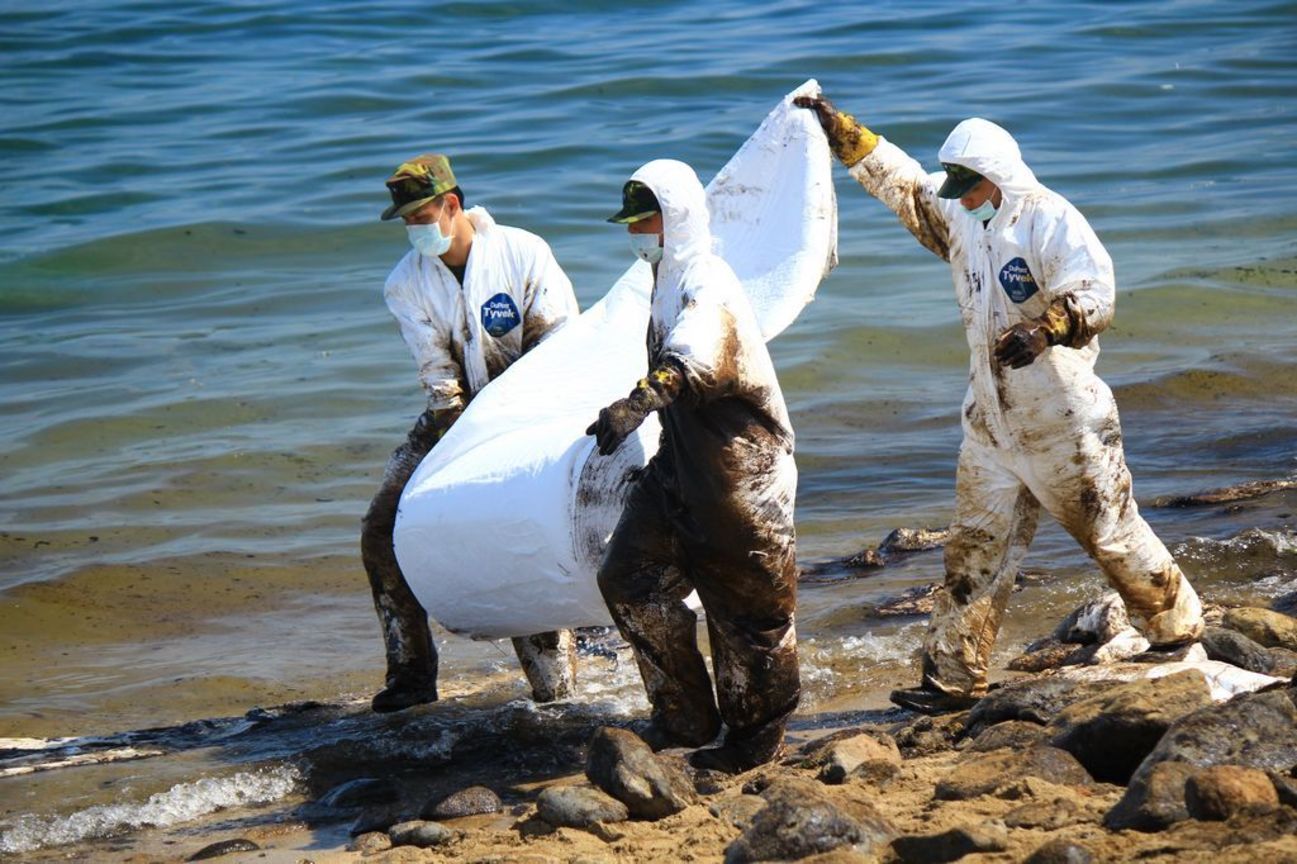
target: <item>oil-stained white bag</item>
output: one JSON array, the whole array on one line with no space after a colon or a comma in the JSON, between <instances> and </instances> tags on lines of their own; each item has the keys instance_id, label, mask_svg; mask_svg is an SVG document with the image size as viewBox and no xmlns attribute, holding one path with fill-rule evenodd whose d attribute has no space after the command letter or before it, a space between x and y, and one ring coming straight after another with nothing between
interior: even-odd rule
<instances>
[{"instance_id":1,"label":"oil-stained white bag","mask_svg":"<svg viewBox=\"0 0 1297 864\"><path fill-rule=\"evenodd\" d=\"M637 261L599 302L560 329L484 388L415 472L402 495L395 530L395 552L410 587L431 616L450 631L480 638L499 638L611 622L595 579L606 545L619 517L634 471L646 464L657 448L660 427L654 415L610 457L600 457L585 430L601 408L626 395L648 369L645 343L652 278L650 265ZM792 106L793 97L820 93L813 79L786 96L706 188L716 248L742 282L767 342L787 327L813 297L820 281L836 264L837 216L830 150L813 112Z\"/></svg>"}]
</instances>

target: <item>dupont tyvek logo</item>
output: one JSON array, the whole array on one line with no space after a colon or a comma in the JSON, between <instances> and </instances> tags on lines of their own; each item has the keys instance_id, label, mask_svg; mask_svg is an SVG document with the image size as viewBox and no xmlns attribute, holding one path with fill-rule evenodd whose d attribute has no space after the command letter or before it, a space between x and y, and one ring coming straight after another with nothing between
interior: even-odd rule
<instances>
[{"instance_id":1,"label":"dupont tyvek logo","mask_svg":"<svg viewBox=\"0 0 1297 864\"><path fill-rule=\"evenodd\" d=\"M1016 303L1020 304L1039 291L1036 282L1025 261L1022 257L1017 257L1008 262L999 273L999 281L1010 298Z\"/></svg>"},{"instance_id":2,"label":"dupont tyvek logo","mask_svg":"<svg viewBox=\"0 0 1297 864\"><path fill-rule=\"evenodd\" d=\"M481 320L483 328L493 337L501 337L510 331L521 322L521 316L513 299L507 293L497 293L481 305Z\"/></svg>"}]
</instances>

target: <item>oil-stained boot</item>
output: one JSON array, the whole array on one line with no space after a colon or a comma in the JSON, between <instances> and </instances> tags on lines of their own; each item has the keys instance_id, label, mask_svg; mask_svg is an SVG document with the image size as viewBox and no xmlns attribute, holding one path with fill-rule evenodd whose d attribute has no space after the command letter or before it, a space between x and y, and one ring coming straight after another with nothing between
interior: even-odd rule
<instances>
[{"instance_id":1,"label":"oil-stained boot","mask_svg":"<svg viewBox=\"0 0 1297 864\"><path fill-rule=\"evenodd\" d=\"M890 701L900 707L908 710L927 715L937 715L957 712L969 709L979 701L978 697L968 695L949 693L939 690L921 687L894 690L890 694Z\"/></svg>"},{"instance_id":2,"label":"oil-stained boot","mask_svg":"<svg viewBox=\"0 0 1297 864\"><path fill-rule=\"evenodd\" d=\"M563 630L512 638L512 643L526 677L531 686L534 702L544 703L571 698L575 692L575 665L576 661L575 642L572 631Z\"/></svg>"}]
</instances>

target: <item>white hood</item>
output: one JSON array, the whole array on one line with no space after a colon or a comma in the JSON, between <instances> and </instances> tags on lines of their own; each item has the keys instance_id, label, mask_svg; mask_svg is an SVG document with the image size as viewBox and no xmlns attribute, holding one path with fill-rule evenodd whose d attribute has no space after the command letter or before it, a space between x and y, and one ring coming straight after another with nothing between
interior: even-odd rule
<instances>
[{"instance_id":1,"label":"white hood","mask_svg":"<svg viewBox=\"0 0 1297 864\"><path fill-rule=\"evenodd\" d=\"M713 252L713 244L705 190L693 169L683 162L669 159L659 159L647 163L637 170L630 179L644 184L652 190L661 208L664 228L664 264L677 266L702 253Z\"/></svg>"},{"instance_id":2,"label":"white hood","mask_svg":"<svg viewBox=\"0 0 1297 864\"><path fill-rule=\"evenodd\" d=\"M1033 173L1023 160L1018 144L1009 132L991 121L980 118L969 118L958 124L946 139L939 152L940 162L955 164L968 168L991 180L1008 200L1018 199L1041 187Z\"/></svg>"}]
</instances>

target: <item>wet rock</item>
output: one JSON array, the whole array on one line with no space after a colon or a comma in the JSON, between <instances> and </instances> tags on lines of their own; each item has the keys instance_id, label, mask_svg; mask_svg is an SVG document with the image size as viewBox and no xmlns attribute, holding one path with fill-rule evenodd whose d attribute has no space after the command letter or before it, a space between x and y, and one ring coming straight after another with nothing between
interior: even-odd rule
<instances>
[{"instance_id":1,"label":"wet rock","mask_svg":"<svg viewBox=\"0 0 1297 864\"><path fill-rule=\"evenodd\" d=\"M1237 814L1260 814L1272 812L1280 805L1274 784L1263 770L1229 765L1222 765L1207 768L1190 775L1185 786L1185 802L1189 815L1195 819L1224 821Z\"/></svg>"},{"instance_id":2,"label":"wet rock","mask_svg":"<svg viewBox=\"0 0 1297 864\"><path fill-rule=\"evenodd\" d=\"M400 797L400 790L392 780L384 778L357 778L332 788L317 801L320 806L332 809L352 809L364 807L376 807L394 804Z\"/></svg>"},{"instance_id":3,"label":"wet rock","mask_svg":"<svg viewBox=\"0 0 1297 864\"><path fill-rule=\"evenodd\" d=\"M1048 736L1044 727L1036 723L1020 720L1010 720L990 727L968 743L965 749L969 752L988 752L1006 747L1018 750L1024 750L1034 745L1045 743Z\"/></svg>"},{"instance_id":4,"label":"wet rock","mask_svg":"<svg viewBox=\"0 0 1297 864\"><path fill-rule=\"evenodd\" d=\"M1288 592L1273 599L1268 608L1273 611L1291 616L1297 617L1297 590Z\"/></svg>"},{"instance_id":5,"label":"wet rock","mask_svg":"<svg viewBox=\"0 0 1297 864\"><path fill-rule=\"evenodd\" d=\"M894 732L893 737L904 758L914 758L951 750L959 739L965 735L969 713L964 713L936 716L920 716Z\"/></svg>"},{"instance_id":6,"label":"wet rock","mask_svg":"<svg viewBox=\"0 0 1297 864\"><path fill-rule=\"evenodd\" d=\"M724 861L728 864L776 860L797 860L844 847L863 853L879 848L894 836L893 828L877 813L849 815L811 785L793 782L775 782L762 793L767 803L754 817L741 836L727 847Z\"/></svg>"},{"instance_id":7,"label":"wet rock","mask_svg":"<svg viewBox=\"0 0 1297 864\"><path fill-rule=\"evenodd\" d=\"M1012 682L992 691L970 710L967 722L969 735L976 737L991 725L1010 720L1023 720L1042 725L1047 724L1067 705L1111 689L1111 682L1085 681L1055 677Z\"/></svg>"},{"instance_id":8,"label":"wet rock","mask_svg":"<svg viewBox=\"0 0 1297 864\"><path fill-rule=\"evenodd\" d=\"M1105 691L1064 707L1046 728L1053 745L1071 753L1095 779L1124 785L1144 758L1148 755L1176 719L1212 704L1210 691L1202 674L1194 669L1158 678L1108 684Z\"/></svg>"},{"instance_id":9,"label":"wet rock","mask_svg":"<svg viewBox=\"0 0 1297 864\"><path fill-rule=\"evenodd\" d=\"M1297 708L1293 704L1290 687L1265 692L1244 694L1225 704L1199 710L1176 721L1140 767L1140 773L1154 764L1167 761L1179 761L1202 767L1217 765L1237 765L1287 773L1297 765Z\"/></svg>"},{"instance_id":10,"label":"wet rock","mask_svg":"<svg viewBox=\"0 0 1297 864\"><path fill-rule=\"evenodd\" d=\"M1089 644L1109 642L1132 626L1120 595L1115 591L1107 591L1099 597L1082 605L1063 619L1053 632L1053 638L1064 643Z\"/></svg>"},{"instance_id":11,"label":"wet rock","mask_svg":"<svg viewBox=\"0 0 1297 864\"><path fill-rule=\"evenodd\" d=\"M949 528L935 529L922 528L916 529L900 528L894 530L879 544L878 551L884 558L900 553L907 553L938 548L946 543L950 535Z\"/></svg>"},{"instance_id":12,"label":"wet rock","mask_svg":"<svg viewBox=\"0 0 1297 864\"><path fill-rule=\"evenodd\" d=\"M1217 627L1207 627L1200 640L1209 659L1222 661L1250 671L1269 675L1275 666L1275 660L1265 648L1241 633L1234 630Z\"/></svg>"},{"instance_id":13,"label":"wet rock","mask_svg":"<svg viewBox=\"0 0 1297 864\"><path fill-rule=\"evenodd\" d=\"M1272 610L1253 607L1241 607L1226 611L1222 623L1223 627L1238 632L1265 647L1278 647L1297 651L1297 619Z\"/></svg>"},{"instance_id":14,"label":"wet rock","mask_svg":"<svg viewBox=\"0 0 1297 864\"><path fill-rule=\"evenodd\" d=\"M588 828L599 822L609 823L624 821L629 818L629 810L625 804L597 789L586 787L567 786L563 787L550 787L542 791L537 800L538 817L556 827Z\"/></svg>"},{"instance_id":15,"label":"wet rock","mask_svg":"<svg viewBox=\"0 0 1297 864\"><path fill-rule=\"evenodd\" d=\"M684 770L671 761L657 757L639 737L626 730L609 727L600 727L590 741L585 774L594 785L626 805L632 817L640 819L659 819L680 811L696 800L695 790Z\"/></svg>"},{"instance_id":16,"label":"wet rock","mask_svg":"<svg viewBox=\"0 0 1297 864\"><path fill-rule=\"evenodd\" d=\"M424 808L421 817L426 819L439 820L457 818L474 815L497 813L502 809L501 799L489 788L482 786L471 786L451 794Z\"/></svg>"},{"instance_id":17,"label":"wet rock","mask_svg":"<svg viewBox=\"0 0 1297 864\"><path fill-rule=\"evenodd\" d=\"M347 848L348 851L357 852L363 855L372 855L392 848L391 838L384 832L374 831L364 833L352 839Z\"/></svg>"},{"instance_id":18,"label":"wet rock","mask_svg":"<svg viewBox=\"0 0 1297 864\"><path fill-rule=\"evenodd\" d=\"M1071 840L1064 838L1056 838L1041 845L1024 860L1023 864L1092 864L1094 858L1091 852L1085 847Z\"/></svg>"},{"instance_id":19,"label":"wet rock","mask_svg":"<svg viewBox=\"0 0 1297 864\"><path fill-rule=\"evenodd\" d=\"M758 795L746 794L734 796L720 799L711 803L707 809L713 816L742 830L748 827L757 813L766 807L767 801Z\"/></svg>"},{"instance_id":20,"label":"wet rock","mask_svg":"<svg viewBox=\"0 0 1297 864\"><path fill-rule=\"evenodd\" d=\"M890 846L898 859L906 864L936 864L955 861L969 854L1005 851L1008 847L1007 831L1002 822L992 821L980 825L959 827L936 834L926 835L910 835L896 838Z\"/></svg>"},{"instance_id":21,"label":"wet rock","mask_svg":"<svg viewBox=\"0 0 1297 864\"><path fill-rule=\"evenodd\" d=\"M1164 496L1153 499L1151 507L1182 508L1228 503L1257 497L1274 492L1297 487L1297 480L1285 479L1284 480L1254 481L1185 496Z\"/></svg>"},{"instance_id":22,"label":"wet rock","mask_svg":"<svg viewBox=\"0 0 1297 864\"><path fill-rule=\"evenodd\" d=\"M1088 817L1075 800L1062 797L1047 801L1031 801L1016 808L1005 815L1004 820L1007 827L1053 831L1088 820Z\"/></svg>"},{"instance_id":23,"label":"wet rock","mask_svg":"<svg viewBox=\"0 0 1297 864\"><path fill-rule=\"evenodd\" d=\"M866 734L859 734L832 744L824 754L819 776L820 781L831 784L842 784L848 776L859 772L861 777L881 779L892 775L901 762L900 750L891 738L879 739Z\"/></svg>"},{"instance_id":24,"label":"wet rock","mask_svg":"<svg viewBox=\"0 0 1297 864\"><path fill-rule=\"evenodd\" d=\"M393 846L413 846L419 848L434 848L451 843L456 837L456 832L436 822L419 820L413 820L392 825L387 832Z\"/></svg>"},{"instance_id":25,"label":"wet rock","mask_svg":"<svg viewBox=\"0 0 1297 864\"><path fill-rule=\"evenodd\" d=\"M1141 769L1133 776L1125 794L1104 817L1103 825L1111 830L1131 829L1148 832L1160 831L1175 823L1190 818L1184 799L1184 790L1188 779L1195 771L1194 767L1182 762L1160 762L1146 770Z\"/></svg>"},{"instance_id":26,"label":"wet rock","mask_svg":"<svg viewBox=\"0 0 1297 864\"><path fill-rule=\"evenodd\" d=\"M976 754L961 763L936 785L933 796L939 800L963 800L988 794L1022 777L1036 777L1065 785L1087 785L1092 782L1089 774L1071 754L1055 747L1036 745L1024 751L1004 750Z\"/></svg>"},{"instance_id":27,"label":"wet rock","mask_svg":"<svg viewBox=\"0 0 1297 864\"><path fill-rule=\"evenodd\" d=\"M190 861L197 861L210 859L238 852L256 851L262 849L259 845L247 839L239 838L212 843L194 853L185 860Z\"/></svg>"},{"instance_id":28,"label":"wet rock","mask_svg":"<svg viewBox=\"0 0 1297 864\"><path fill-rule=\"evenodd\" d=\"M930 615L933 610L939 585L934 583L912 587L894 597L886 599L868 609L869 614L874 618Z\"/></svg>"}]
</instances>

